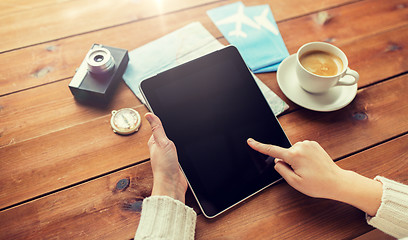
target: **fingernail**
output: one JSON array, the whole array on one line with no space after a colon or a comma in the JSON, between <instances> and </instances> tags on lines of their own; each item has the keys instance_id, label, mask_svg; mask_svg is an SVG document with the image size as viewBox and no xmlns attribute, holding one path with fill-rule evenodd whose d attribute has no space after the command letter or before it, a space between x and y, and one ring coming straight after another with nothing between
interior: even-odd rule
<instances>
[{"instance_id":1,"label":"fingernail","mask_svg":"<svg viewBox=\"0 0 408 240\"><path fill-rule=\"evenodd\" d=\"M247 141L249 143L253 143L255 141L251 138L248 138Z\"/></svg>"},{"instance_id":2,"label":"fingernail","mask_svg":"<svg viewBox=\"0 0 408 240\"><path fill-rule=\"evenodd\" d=\"M145 116L146 120L150 123L152 120L152 115L147 113L146 115L145 113Z\"/></svg>"}]
</instances>

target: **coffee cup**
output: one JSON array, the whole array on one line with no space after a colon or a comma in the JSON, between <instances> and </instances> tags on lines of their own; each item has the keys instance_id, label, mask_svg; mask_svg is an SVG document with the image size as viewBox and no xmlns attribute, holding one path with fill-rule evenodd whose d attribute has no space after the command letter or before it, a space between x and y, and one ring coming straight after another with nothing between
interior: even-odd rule
<instances>
[{"instance_id":1,"label":"coffee cup","mask_svg":"<svg viewBox=\"0 0 408 240\"><path fill-rule=\"evenodd\" d=\"M356 84L359 79L359 75L356 71L352 70L348 67L348 60L345 54L337 47L328 43L322 42L311 42L301 46L297 52L297 64L296 69L299 85L306 91L312 93L325 93L331 88L337 86L348 86Z\"/></svg>"}]
</instances>

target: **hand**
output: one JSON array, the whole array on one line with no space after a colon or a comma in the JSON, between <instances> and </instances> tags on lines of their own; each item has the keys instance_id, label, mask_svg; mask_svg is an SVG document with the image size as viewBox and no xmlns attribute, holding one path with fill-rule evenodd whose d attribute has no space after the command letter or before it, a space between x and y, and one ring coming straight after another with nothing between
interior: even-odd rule
<instances>
[{"instance_id":1,"label":"hand","mask_svg":"<svg viewBox=\"0 0 408 240\"><path fill-rule=\"evenodd\" d=\"M294 188L303 193L312 197L326 198L341 201L352 205L364 211L373 216L375 215L381 203L382 191L382 183L362 176L354 172L344 170L335 164L327 153L317 142L309 141L298 142L288 149L260 143L252 139L248 139L249 146L262 153L276 158L275 161L275 170Z\"/></svg>"},{"instance_id":2,"label":"hand","mask_svg":"<svg viewBox=\"0 0 408 240\"><path fill-rule=\"evenodd\" d=\"M335 187L339 185L340 180L344 170L337 166L326 152L318 143L309 141L299 142L295 144L290 148L286 149L276 146L263 144L249 138L248 143L253 149L270 156L275 157L275 169L292 187L305 194L313 197L328 198L333 198L335 194Z\"/></svg>"},{"instance_id":3,"label":"hand","mask_svg":"<svg viewBox=\"0 0 408 240\"><path fill-rule=\"evenodd\" d=\"M160 120L157 116L151 113L146 113L145 117L150 124L152 131L152 135L149 140L148 143L150 154L151 166L152 168L154 181L153 186L152 195L162 195L169 196L184 203L185 201L185 193L187 189L187 182L179 167L176 148L173 142L167 138L164 129Z\"/></svg>"}]
</instances>

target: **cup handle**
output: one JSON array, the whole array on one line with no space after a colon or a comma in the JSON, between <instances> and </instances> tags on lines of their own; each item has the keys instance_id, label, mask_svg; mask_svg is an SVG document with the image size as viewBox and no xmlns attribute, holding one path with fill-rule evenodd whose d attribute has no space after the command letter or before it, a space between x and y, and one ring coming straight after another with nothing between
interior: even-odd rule
<instances>
[{"instance_id":1,"label":"cup handle","mask_svg":"<svg viewBox=\"0 0 408 240\"><path fill-rule=\"evenodd\" d=\"M356 71L352 70L349 68L348 67L345 73L341 79L337 82L336 86L348 86L353 85L357 83L359 79L359 75ZM344 80L344 77L347 75L349 75L353 77L353 79Z\"/></svg>"}]
</instances>

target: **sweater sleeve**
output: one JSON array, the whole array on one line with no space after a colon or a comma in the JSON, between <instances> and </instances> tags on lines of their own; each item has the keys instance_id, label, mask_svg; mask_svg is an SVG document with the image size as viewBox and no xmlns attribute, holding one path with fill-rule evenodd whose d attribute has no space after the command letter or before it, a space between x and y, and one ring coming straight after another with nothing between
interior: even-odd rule
<instances>
[{"instance_id":1,"label":"sweater sleeve","mask_svg":"<svg viewBox=\"0 0 408 240\"><path fill-rule=\"evenodd\" d=\"M162 239L181 240L187 240L194 239L196 220L196 214L194 210L181 202L170 197L164 196L152 196L144 199L142 206L142 210L138 228L135 235L135 240L158 240Z\"/></svg>"},{"instance_id":2,"label":"sweater sleeve","mask_svg":"<svg viewBox=\"0 0 408 240\"><path fill-rule=\"evenodd\" d=\"M408 186L388 179L383 177L378 176L374 179L382 182L383 186L383 193L382 197L381 204L375 216L373 217L366 215L367 222L374 227L392 236L397 238L401 238L408 237Z\"/></svg>"}]
</instances>

